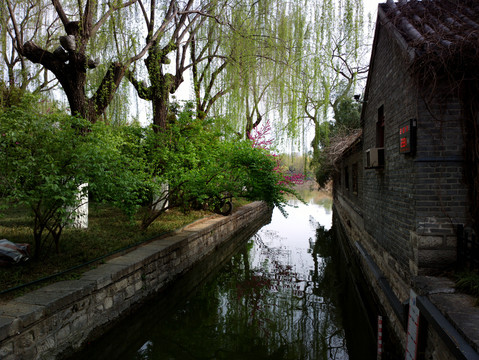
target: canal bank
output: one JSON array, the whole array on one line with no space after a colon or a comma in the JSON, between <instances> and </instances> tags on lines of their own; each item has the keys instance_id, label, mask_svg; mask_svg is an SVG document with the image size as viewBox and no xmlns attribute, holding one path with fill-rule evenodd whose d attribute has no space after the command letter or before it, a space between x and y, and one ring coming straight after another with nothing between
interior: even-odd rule
<instances>
[{"instance_id":1,"label":"canal bank","mask_svg":"<svg viewBox=\"0 0 479 360\"><path fill-rule=\"evenodd\" d=\"M331 227L331 198L324 194L303 196L307 204L291 199L286 208L288 216L284 217L278 209L274 209L271 220L247 240L233 240L238 247L222 264L218 264L218 251L193 268L164 292L121 321L95 342L90 343L70 360L83 359L95 360L112 359L179 359L184 360L207 359L295 359L310 360L325 359L358 360L375 358L375 340L359 300L347 279L349 271L337 250L337 242Z\"/></svg>"},{"instance_id":2,"label":"canal bank","mask_svg":"<svg viewBox=\"0 0 479 360\"><path fill-rule=\"evenodd\" d=\"M253 228L257 229L258 223L262 224L271 211L265 203L256 202L241 207L228 217L212 216L198 221L166 237L157 239L122 256L109 260L95 269L84 273L80 279L55 283L29 293L4 304L0 308L0 356L1 360L34 359L52 359L72 353L85 343L99 336L107 328L163 289L184 274L196 263L233 237L237 233Z\"/></svg>"}]
</instances>

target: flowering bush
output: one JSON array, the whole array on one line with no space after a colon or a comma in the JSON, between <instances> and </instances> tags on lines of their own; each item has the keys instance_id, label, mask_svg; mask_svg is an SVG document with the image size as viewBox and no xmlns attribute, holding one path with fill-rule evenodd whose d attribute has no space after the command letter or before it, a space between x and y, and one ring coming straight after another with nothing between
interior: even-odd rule
<instances>
[{"instance_id":1,"label":"flowering bush","mask_svg":"<svg viewBox=\"0 0 479 360\"><path fill-rule=\"evenodd\" d=\"M282 179L278 181L282 185L290 186L292 189L295 185L299 185L304 183L304 174L296 173L289 175L284 174L281 168L280 160L278 155L272 151L272 144L274 139L271 136L272 127L268 119L263 125L254 128L249 135L249 138L252 142L252 147L262 149L269 151L270 153L269 155L276 159L277 166L273 170L279 174L282 174Z\"/></svg>"}]
</instances>

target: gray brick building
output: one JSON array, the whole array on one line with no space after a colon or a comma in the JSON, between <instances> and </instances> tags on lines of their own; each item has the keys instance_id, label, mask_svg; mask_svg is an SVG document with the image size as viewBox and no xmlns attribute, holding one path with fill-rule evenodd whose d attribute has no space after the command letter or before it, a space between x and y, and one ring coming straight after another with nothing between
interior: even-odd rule
<instances>
[{"instance_id":1,"label":"gray brick building","mask_svg":"<svg viewBox=\"0 0 479 360\"><path fill-rule=\"evenodd\" d=\"M390 323L398 335L404 332L405 304L418 277L426 275L440 275L455 268L457 256L457 224L472 225L476 222L474 211L476 189L469 176L477 177L477 170L467 170L479 164L468 155L479 134L470 135L461 77L474 89L478 82L477 72L469 76L467 66L461 70L446 56L469 60L461 54L473 44L479 48L479 3L475 1L415 0L394 2L389 0L384 4L380 4L361 118L362 135L351 144L336 164L338 171L334 179L334 194L335 214L350 244L350 252L362 255L372 271L369 275L376 283L378 295L386 310L395 314ZM479 97L473 98L474 107L479 108ZM380 289L379 278L390 290ZM439 57L444 55L445 61L431 60L434 56ZM456 66L452 71L448 64ZM473 41L463 40L470 36Z\"/></svg>"}]
</instances>

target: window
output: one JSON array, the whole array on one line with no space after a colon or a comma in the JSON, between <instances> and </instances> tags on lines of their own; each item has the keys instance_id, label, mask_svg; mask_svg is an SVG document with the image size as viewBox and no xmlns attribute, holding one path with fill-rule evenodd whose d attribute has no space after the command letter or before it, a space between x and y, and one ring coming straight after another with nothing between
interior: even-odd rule
<instances>
[{"instance_id":1,"label":"window","mask_svg":"<svg viewBox=\"0 0 479 360\"><path fill-rule=\"evenodd\" d=\"M384 105L381 105L378 109L378 116L376 124L376 147L379 148L384 148L384 130L385 122L384 109Z\"/></svg>"},{"instance_id":2,"label":"window","mask_svg":"<svg viewBox=\"0 0 479 360\"><path fill-rule=\"evenodd\" d=\"M349 173L348 166L345 166L344 171L345 188L347 190L349 190Z\"/></svg>"},{"instance_id":3,"label":"window","mask_svg":"<svg viewBox=\"0 0 479 360\"><path fill-rule=\"evenodd\" d=\"M358 164L356 163L352 165L352 190L355 195L359 194L358 193Z\"/></svg>"}]
</instances>

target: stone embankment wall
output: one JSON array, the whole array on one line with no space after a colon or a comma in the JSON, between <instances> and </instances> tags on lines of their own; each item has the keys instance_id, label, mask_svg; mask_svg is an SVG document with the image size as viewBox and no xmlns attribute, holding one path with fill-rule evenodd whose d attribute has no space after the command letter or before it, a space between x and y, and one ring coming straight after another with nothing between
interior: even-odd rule
<instances>
[{"instance_id":1,"label":"stone embankment wall","mask_svg":"<svg viewBox=\"0 0 479 360\"><path fill-rule=\"evenodd\" d=\"M395 357L385 353L383 358L397 358L396 354L406 351L409 302L408 293L411 289L417 294L417 305L420 311L418 350L419 358L439 360L456 359L479 360L479 309L475 306L473 297L455 292L453 281L444 278L425 276L417 276L411 284L405 283L399 275L398 270L388 260L390 255L377 246L369 233L365 231L362 218L341 194L336 192L334 202L334 220L340 244L345 256L361 273L360 277L365 280L365 288L361 293L368 294L373 303L369 310L372 320L382 315L387 329L388 337L383 339L383 345L386 350L394 352Z\"/></svg>"},{"instance_id":2,"label":"stone embankment wall","mask_svg":"<svg viewBox=\"0 0 479 360\"><path fill-rule=\"evenodd\" d=\"M242 207L228 217L214 216L200 220L166 237L155 240L132 251L123 256L112 259L92 270L85 272L79 280L62 281L31 292L6 303L0 304L0 360L38 359L52 359L80 348L85 341L90 340L100 334L105 327L128 313L134 308L163 289L167 285L189 270L192 266L234 235L246 229L259 218L271 211L265 203L255 202Z\"/></svg>"}]
</instances>

